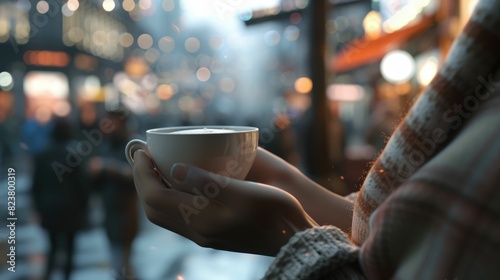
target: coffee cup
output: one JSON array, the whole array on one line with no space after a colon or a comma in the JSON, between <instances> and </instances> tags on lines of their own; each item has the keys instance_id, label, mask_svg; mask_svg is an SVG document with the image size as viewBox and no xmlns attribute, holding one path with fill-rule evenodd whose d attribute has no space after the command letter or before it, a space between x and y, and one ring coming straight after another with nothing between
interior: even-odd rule
<instances>
[{"instance_id":1,"label":"coffee cup","mask_svg":"<svg viewBox=\"0 0 500 280\"><path fill-rule=\"evenodd\" d=\"M258 145L259 132L258 128L242 126L182 126L180 127L170 127L151 129L146 131L147 138L146 142L136 139L130 141L125 148L125 154L128 161L132 166L134 164L133 153L139 149L146 151L152 159L156 167L164 179L169 177L169 173L171 168L174 163L182 163L192 165L213 173L240 180L244 179L248 173L252 165L255 158Z\"/></svg>"}]
</instances>

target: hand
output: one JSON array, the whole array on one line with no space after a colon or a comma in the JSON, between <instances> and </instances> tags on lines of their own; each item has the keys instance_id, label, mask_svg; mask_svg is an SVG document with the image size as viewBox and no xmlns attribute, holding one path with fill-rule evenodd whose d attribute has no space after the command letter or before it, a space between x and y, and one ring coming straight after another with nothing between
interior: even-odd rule
<instances>
[{"instance_id":1,"label":"hand","mask_svg":"<svg viewBox=\"0 0 500 280\"><path fill-rule=\"evenodd\" d=\"M274 256L294 233L317 225L308 216L294 197L288 193L277 188L263 184L232 179L207 172L195 167L176 163L172 169L171 174L167 179L172 188L166 188L161 182L150 159L144 151L138 150L134 156L134 180L140 200L149 220L157 225L177 233L195 242L201 246L225 250Z\"/></svg>"},{"instance_id":2,"label":"hand","mask_svg":"<svg viewBox=\"0 0 500 280\"><path fill-rule=\"evenodd\" d=\"M347 233L350 231L352 220L352 202L328 190L310 179L294 166L273 154L259 147L257 153L254 163L245 180L271 185L287 192L294 196L300 203L308 214L320 225L333 225L338 227Z\"/></svg>"},{"instance_id":3,"label":"hand","mask_svg":"<svg viewBox=\"0 0 500 280\"><path fill-rule=\"evenodd\" d=\"M256 157L252 166L245 180L272 185L288 192L295 192L297 186L296 177L302 175L302 174L297 168L281 158L258 146Z\"/></svg>"}]
</instances>

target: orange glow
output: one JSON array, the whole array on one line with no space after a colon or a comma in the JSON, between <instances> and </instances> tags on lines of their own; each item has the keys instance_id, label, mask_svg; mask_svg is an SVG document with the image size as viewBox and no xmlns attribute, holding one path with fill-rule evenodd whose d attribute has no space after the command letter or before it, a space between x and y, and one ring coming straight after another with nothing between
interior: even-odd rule
<instances>
[{"instance_id":1,"label":"orange glow","mask_svg":"<svg viewBox=\"0 0 500 280\"><path fill-rule=\"evenodd\" d=\"M370 11L365 17L363 21L363 25L365 32L365 36L369 39L374 39L379 38L382 32L382 19L380 13L376 11Z\"/></svg>"},{"instance_id":2,"label":"orange glow","mask_svg":"<svg viewBox=\"0 0 500 280\"><path fill-rule=\"evenodd\" d=\"M311 79L307 77L300 77L302 78L298 78L295 82L294 87L297 92L302 94L306 94L310 92L312 90L313 84Z\"/></svg>"},{"instance_id":3,"label":"orange glow","mask_svg":"<svg viewBox=\"0 0 500 280\"><path fill-rule=\"evenodd\" d=\"M146 75L149 71L149 66L145 59L141 57L137 57L133 56L135 57L130 57L125 64L124 70L128 75L133 76L140 77Z\"/></svg>"},{"instance_id":4,"label":"orange glow","mask_svg":"<svg viewBox=\"0 0 500 280\"><path fill-rule=\"evenodd\" d=\"M52 51L27 51L23 57L24 62L29 65L43 66L54 67L64 67L68 66L70 62L70 58L68 54L64 52Z\"/></svg>"},{"instance_id":5,"label":"orange glow","mask_svg":"<svg viewBox=\"0 0 500 280\"><path fill-rule=\"evenodd\" d=\"M8 92L0 91L0 121L4 121L7 118L11 111L13 106L14 101L14 97L12 93Z\"/></svg>"},{"instance_id":6,"label":"orange glow","mask_svg":"<svg viewBox=\"0 0 500 280\"><path fill-rule=\"evenodd\" d=\"M74 59L74 63L75 65L78 69L92 71L97 69L99 62L97 59L91 56L84 54L77 54Z\"/></svg>"},{"instance_id":7,"label":"orange glow","mask_svg":"<svg viewBox=\"0 0 500 280\"><path fill-rule=\"evenodd\" d=\"M166 85L165 84L158 86L158 88L156 89L156 93L159 99L166 100L170 99L173 96L174 92L173 88L169 85Z\"/></svg>"}]
</instances>

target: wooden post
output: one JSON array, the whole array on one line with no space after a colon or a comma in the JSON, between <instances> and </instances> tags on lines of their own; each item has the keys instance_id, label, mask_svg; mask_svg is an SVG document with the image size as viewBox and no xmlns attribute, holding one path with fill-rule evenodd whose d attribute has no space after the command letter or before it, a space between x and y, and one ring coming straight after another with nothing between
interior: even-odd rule
<instances>
[{"instance_id":1,"label":"wooden post","mask_svg":"<svg viewBox=\"0 0 500 280\"><path fill-rule=\"evenodd\" d=\"M331 166L329 156L329 149L327 128L329 124L328 102L326 92L326 33L326 16L328 9L328 1L310 1L309 14L311 20L310 29L311 42L310 47L310 67L311 79L313 83L312 93L311 117L309 126L311 135L310 142L306 149L309 155L309 159L307 163L311 175L318 180L325 179L331 170Z\"/></svg>"}]
</instances>

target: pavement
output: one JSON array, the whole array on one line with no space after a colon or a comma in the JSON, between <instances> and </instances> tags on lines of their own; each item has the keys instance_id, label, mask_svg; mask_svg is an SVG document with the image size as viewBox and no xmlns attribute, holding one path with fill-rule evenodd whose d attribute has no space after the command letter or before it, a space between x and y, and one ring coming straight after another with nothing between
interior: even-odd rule
<instances>
[{"instance_id":1,"label":"pavement","mask_svg":"<svg viewBox=\"0 0 500 280\"><path fill-rule=\"evenodd\" d=\"M176 234L156 226L148 221L140 208L140 231L133 244L131 262L135 274L123 276L120 272L113 271L110 264L111 253L104 229L100 225L103 216L99 201L95 200L93 210L90 215L93 226L77 235L74 259L74 270L70 280L112 280L116 279L141 280L243 280L261 279L273 259L268 257L214 250L200 247L194 243ZM16 226L15 230L16 248L15 252L16 256L15 272L8 271L8 246L7 242L10 231L6 224L9 224L7 213L7 181L4 173L0 177L0 252L0 279L7 280L35 280L42 279L48 248L47 234L38 224L34 214L33 207L29 194L31 182L30 177L27 173L16 171ZM58 280L63 279L62 269L56 269L51 276L51 280ZM61 254L56 257L56 262L65 258ZM3 168L0 172L7 173L7 169Z\"/></svg>"}]
</instances>

